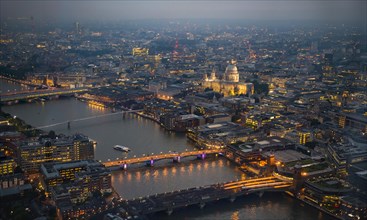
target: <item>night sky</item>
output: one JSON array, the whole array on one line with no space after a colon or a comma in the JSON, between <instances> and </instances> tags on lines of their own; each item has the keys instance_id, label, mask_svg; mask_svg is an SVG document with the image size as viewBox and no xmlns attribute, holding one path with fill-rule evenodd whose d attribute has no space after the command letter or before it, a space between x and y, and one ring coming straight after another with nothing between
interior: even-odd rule
<instances>
[{"instance_id":1,"label":"night sky","mask_svg":"<svg viewBox=\"0 0 367 220\"><path fill-rule=\"evenodd\" d=\"M191 18L195 19L200 18L262 20L306 20L354 21L362 21L366 19L367 4L366 1L311 0L307 1L296 0L280 1L276 0L266 1L262 0L252 1L247 0L229 1L182 1L178 0L172 1L142 1L138 0L130 1L91 1L87 0L83 1L19 1L7 1L1 0L1 18L27 17L32 16L36 19L46 19L52 21L67 21L78 20L82 21L105 20L114 20L157 19L184 19Z\"/></svg>"}]
</instances>

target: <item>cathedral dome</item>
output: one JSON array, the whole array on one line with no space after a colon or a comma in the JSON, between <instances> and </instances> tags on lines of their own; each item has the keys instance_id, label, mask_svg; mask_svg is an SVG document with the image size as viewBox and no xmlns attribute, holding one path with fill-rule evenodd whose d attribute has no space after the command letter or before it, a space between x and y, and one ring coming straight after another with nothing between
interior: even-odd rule
<instances>
[{"instance_id":1,"label":"cathedral dome","mask_svg":"<svg viewBox=\"0 0 367 220\"><path fill-rule=\"evenodd\" d=\"M238 72L238 70L236 66L232 64L229 64L226 68L225 72L228 73L237 74Z\"/></svg>"},{"instance_id":2,"label":"cathedral dome","mask_svg":"<svg viewBox=\"0 0 367 220\"><path fill-rule=\"evenodd\" d=\"M239 75L238 70L235 64L235 62L236 61L232 60L231 61L226 68L225 73L225 79L226 81L235 82L239 82Z\"/></svg>"}]
</instances>

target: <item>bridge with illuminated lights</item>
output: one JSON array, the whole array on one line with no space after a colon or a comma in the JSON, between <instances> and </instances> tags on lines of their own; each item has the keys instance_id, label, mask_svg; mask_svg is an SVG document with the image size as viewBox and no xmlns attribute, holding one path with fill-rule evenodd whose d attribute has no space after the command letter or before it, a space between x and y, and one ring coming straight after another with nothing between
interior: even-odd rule
<instances>
[{"instance_id":1,"label":"bridge with illuminated lights","mask_svg":"<svg viewBox=\"0 0 367 220\"><path fill-rule=\"evenodd\" d=\"M102 163L107 167L116 167L124 169L127 169L128 165L139 163L144 163L149 166L153 166L155 161L157 161L167 159L172 159L174 163L175 162L180 162L181 158L189 157L191 156L195 156L200 159L205 159L207 155L216 154L222 153L222 149L209 149L205 150L199 150L180 152L174 152L164 153L153 155L148 155L140 157L126 159L116 160L104 162Z\"/></svg>"},{"instance_id":2,"label":"bridge with illuminated lights","mask_svg":"<svg viewBox=\"0 0 367 220\"><path fill-rule=\"evenodd\" d=\"M0 79L4 79L8 81L10 81L21 84L22 85L26 85L35 87L40 86L42 85L40 84L33 83L30 81L25 80L10 78L11 77L0 76Z\"/></svg>"},{"instance_id":3,"label":"bridge with illuminated lights","mask_svg":"<svg viewBox=\"0 0 367 220\"><path fill-rule=\"evenodd\" d=\"M123 207L130 215L142 216L158 212L165 211L170 215L174 209L185 207L193 205L197 205L201 208L205 207L206 203L223 199L227 199L232 202L238 197L254 193L258 193L260 197L264 192L271 191L287 191L292 185L292 181L286 181L273 176L269 176L267 177L261 177L211 185L163 193L129 200L125 200L121 202L120 207Z\"/></svg>"},{"instance_id":4,"label":"bridge with illuminated lights","mask_svg":"<svg viewBox=\"0 0 367 220\"><path fill-rule=\"evenodd\" d=\"M37 90L21 91L17 92L5 93L1 94L1 99L0 101L4 103L10 103L14 102L15 103L20 100L28 100L38 98L54 96L67 95L73 94L81 92L85 92L88 91L88 88L76 88L74 89L51 89Z\"/></svg>"},{"instance_id":5,"label":"bridge with illuminated lights","mask_svg":"<svg viewBox=\"0 0 367 220\"><path fill-rule=\"evenodd\" d=\"M83 121L90 120L103 117L114 115L122 114L123 116L127 113L139 112L143 110L141 109L137 110L126 110L110 113L101 115L93 116L82 118L75 119L61 122L56 123L47 125L40 126L32 129L43 129L57 126L61 125L66 124L69 129L71 128L71 123L73 123Z\"/></svg>"}]
</instances>

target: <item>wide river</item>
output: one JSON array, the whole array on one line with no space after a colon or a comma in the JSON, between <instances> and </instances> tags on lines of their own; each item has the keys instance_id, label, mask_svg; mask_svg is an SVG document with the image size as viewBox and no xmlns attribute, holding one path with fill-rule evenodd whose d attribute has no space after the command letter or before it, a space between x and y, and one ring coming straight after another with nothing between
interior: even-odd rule
<instances>
[{"instance_id":1,"label":"wide river","mask_svg":"<svg viewBox=\"0 0 367 220\"><path fill-rule=\"evenodd\" d=\"M157 154L163 152L193 150L193 145L186 139L185 134L179 134L166 131L154 122L131 114L124 118L119 114L111 115L78 122L72 120L111 113L109 109L102 109L77 100L73 98L63 99L14 105L1 107L3 110L24 120L29 124L35 127L47 126L67 121L72 121L70 130L66 124L43 128L46 130L53 130L57 132L66 134L83 133L98 143L95 149L95 159L104 161L111 159L139 156L152 153ZM245 178L244 174L231 163L224 159L209 158L203 161L188 159L178 165L170 162L161 162L152 168L138 167L125 171L114 171L112 177L113 186L121 197L129 199L142 196L205 185ZM161 213L154 215L153 219L288 219L333 219L325 214L313 208L303 204L286 195L266 193L260 198L256 194L237 199L233 204L228 201L221 201L207 205L203 210L198 207L192 207L174 211L171 216ZM19 85L0 80L0 88L3 92L22 89ZM116 144L128 146L131 150L128 154L117 151L112 148Z\"/></svg>"}]
</instances>

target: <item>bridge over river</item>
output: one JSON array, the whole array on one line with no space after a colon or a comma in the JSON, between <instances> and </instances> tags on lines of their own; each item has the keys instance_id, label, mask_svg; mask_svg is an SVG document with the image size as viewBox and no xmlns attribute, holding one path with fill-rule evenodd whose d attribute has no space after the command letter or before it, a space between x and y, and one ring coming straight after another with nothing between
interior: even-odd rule
<instances>
[{"instance_id":1,"label":"bridge over river","mask_svg":"<svg viewBox=\"0 0 367 220\"><path fill-rule=\"evenodd\" d=\"M72 89L46 89L36 90L22 91L9 93L5 93L1 94L1 98L0 101L4 103L7 103L16 102L20 100L26 100L45 97L53 96L66 95L73 94L81 92L85 92L89 90L88 88L76 88Z\"/></svg>"},{"instance_id":2,"label":"bridge over river","mask_svg":"<svg viewBox=\"0 0 367 220\"><path fill-rule=\"evenodd\" d=\"M120 167L127 170L127 166L131 164L141 163L145 163L150 166L153 166L154 162L160 160L168 159L172 159L175 162L180 162L180 159L185 157L194 156L195 156L201 159L205 159L206 156L212 154L217 154L222 153L223 149L207 149L203 150L199 150L180 152L172 152L153 155L148 155L140 157L134 158L125 159L109 161L102 163L107 167L115 167L119 168Z\"/></svg>"},{"instance_id":3,"label":"bridge over river","mask_svg":"<svg viewBox=\"0 0 367 220\"><path fill-rule=\"evenodd\" d=\"M121 202L120 207L124 208L131 215L135 215L140 216L154 213L166 210L167 214L171 214L174 209L185 207L192 205L197 205L203 209L206 203L223 199L227 199L233 202L237 197L254 193L259 193L260 197L265 191L284 191L290 188L292 181L286 181L273 176L261 177L256 178L230 182L210 185L206 186L187 189L164 193L148 196L130 200L125 200Z\"/></svg>"},{"instance_id":4,"label":"bridge over river","mask_svg":"<svg viewBox=\"0 0 367 220\"><path fill-rule=\"evenodd\" d=\"M87 117L83 118L80 118L64 121L52 124L46 125L41 126L33 128L31 129L42 129L49 128L65 124L69 128L71 127L71 123L73 123L83 121L90 120L94 119L108 116L122 114L124 117L124 114L129 113L138 112L143 110L139 109L140 110L125 110L111 113L100 115Z\"/></svg>"}]
</instances>

